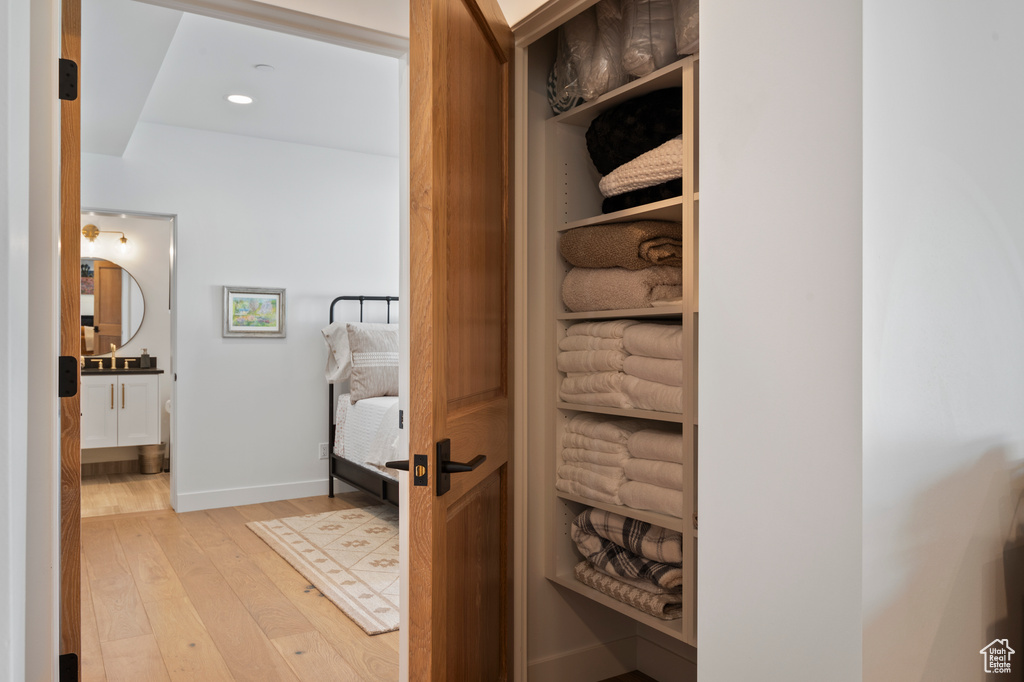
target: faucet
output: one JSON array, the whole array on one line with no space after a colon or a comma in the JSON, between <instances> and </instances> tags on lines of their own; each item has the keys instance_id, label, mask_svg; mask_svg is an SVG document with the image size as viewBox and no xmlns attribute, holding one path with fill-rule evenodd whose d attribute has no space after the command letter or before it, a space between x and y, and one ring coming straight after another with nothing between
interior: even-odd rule
<instances>
[{"instance_id":1,"label":"faucet","mask_svg":"<svg viewBox=\"0 0 1024 682\"><path fill-rule=\"evenodd\" d=\"M110 344L111 356L111 368L116 370L116 348L117 350L116 344L112 343Z\"/></svg>"}]
</instances>

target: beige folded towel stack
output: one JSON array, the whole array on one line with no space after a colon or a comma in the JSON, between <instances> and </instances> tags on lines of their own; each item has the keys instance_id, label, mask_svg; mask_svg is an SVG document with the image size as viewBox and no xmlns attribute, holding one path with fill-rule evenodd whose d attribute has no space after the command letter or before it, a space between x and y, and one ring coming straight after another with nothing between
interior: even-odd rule
<instances>
[{"instance_id":1,"label":"beige folded towel stack","mask_svg":"<svg viewBox=\"0 0 1024 682\"><path fill-rule=\"evenodd\" d=\"M575 312L645 308L652 307L656 301L678 298L682 295L682 272L679 267L655 266L641 270L629 270L622 268L588 268L574 267L564 278L562 288L563 301L569 310Z\"/></svg>"},{"instance_id":2,"label":"beige folded towel stack","mask_svg":"<svg viewBox=\"0 0 1024 682\"><path fill-rule=\"evenodd\" d=\"M562 463L556 470L556 488L560 491L598 501L614 504L623 504L617 492L626 481L622 465L629 459L627 444L629 438L643 425L635 420L604 419L597 415L578 414L567 423L562 442Z\"/></svg>"}]
</instances>

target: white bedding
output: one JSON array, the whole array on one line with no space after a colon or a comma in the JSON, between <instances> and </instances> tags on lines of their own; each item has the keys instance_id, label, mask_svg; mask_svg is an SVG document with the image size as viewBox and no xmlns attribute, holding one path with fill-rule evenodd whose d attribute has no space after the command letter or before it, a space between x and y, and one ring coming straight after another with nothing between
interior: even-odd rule
<instances>
[{"instance_id":1,"label":"white bedding","mask_svg":"<svg viewBox=\"0 0 1024 682\"><path fill-rule=\"evenodd\" d=\"M346 393L339 396L337 402L335 428L335 454L383 475L393 480L397 480L394 472L384 466L384 462L403 458L398 456L398 396L365 398L352 405L350 395Z\"/></svg>"}]
</instances>

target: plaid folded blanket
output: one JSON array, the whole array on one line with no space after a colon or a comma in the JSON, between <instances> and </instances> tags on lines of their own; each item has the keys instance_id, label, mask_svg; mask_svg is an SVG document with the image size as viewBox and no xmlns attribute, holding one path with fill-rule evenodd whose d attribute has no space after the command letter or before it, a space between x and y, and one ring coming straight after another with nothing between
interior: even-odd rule
<instances>
[{"instance_id":1,"label":"plaid folded blanket","mask_svg":"<svg viewBox=\"0 0 1024 682\"><path fill-rule=\"evenodd\" d=\"M678 587L682 582L681 557L681 535L646 523L600 510L588 509L574 520L570 534L582 555L594 565L610 575L646 580L668 589ZM621 539L629 548L603 537L601 533ZM650 558L651 556L673 559L672 564Z\"/></svg>"}]
</instances>

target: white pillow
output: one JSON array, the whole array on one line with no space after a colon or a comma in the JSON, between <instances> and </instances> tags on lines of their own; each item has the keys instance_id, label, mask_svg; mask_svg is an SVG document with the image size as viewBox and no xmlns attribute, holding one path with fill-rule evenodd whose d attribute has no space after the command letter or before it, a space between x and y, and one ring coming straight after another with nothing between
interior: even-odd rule
<instances>
[{"instance_id":1,"label":"white pillow","mask_svg":"<svg viewBox=\"0 0 1024 682\"><path fill-rule=\"evenodd\" d=\"M398 395L398 324L361 323L347 323L348 343L351 356L350 398L353 403L364 398Z\"/></svg>"},{"instance_id":2,"label":"white pillow","mask_svg":"<svg viewBox=\"0 0 1024 682\"><path fill-rule=\"evenodd\" d=\"M328 382L345 381L351 373L351 356L349 348L347 329L345 322L333 322L328 326L323 328L322 333L328 349L327 363L325 371L325 378Z\"/></svg>"}]
</instances>

